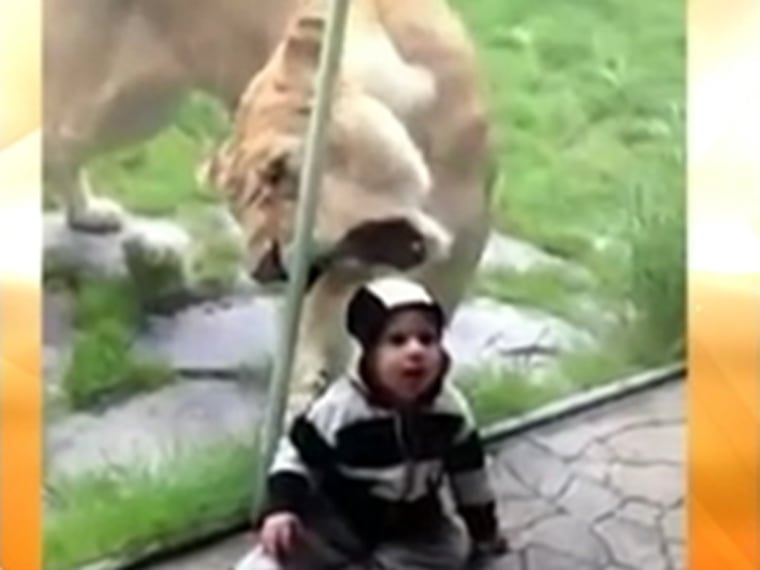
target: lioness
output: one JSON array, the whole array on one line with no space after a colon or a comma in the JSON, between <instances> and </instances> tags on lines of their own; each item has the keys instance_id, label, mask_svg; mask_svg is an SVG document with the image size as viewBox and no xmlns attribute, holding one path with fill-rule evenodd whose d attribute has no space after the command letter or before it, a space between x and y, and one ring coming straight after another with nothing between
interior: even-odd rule
<instances>
[{"instance_id":1,"label":"lioness","mask_svg":"<svg viewBox=\"0 0 760 570\"><path fill-rule=\"evenodd\" d=\"M83 166L90 157L152 137L168 124L172 112L189 89L199 89L218 97L232 109L236 104L250 77L260 69L281 37L287 19L297 0L43 0L43 162L46 186L64 205L70 226L81 231L106 232L118 230L121 225L121 212L118 204L93 196Z\"/></svg>"},{"instance_id":2,"label":"lioness","mask_svg":"<svg viewBox=\"0 0 760 570\"><path fill-rule=\"evenodd\" d=\"M404 271L423 282L438 296L451 316L477 265L488 232L489 132L473 49L462 25L444 0L354 0L351 5L339 78L334 95L314 236L319 247L312 257L310 288L305 303L294 374L296 398L309 395L345 366L348 346L341 322L346 301L359 282L384 272ZM251 79L236 113L233 135L222 144L209 166L208 176L225 196L242 229L246 241L250 273L260 281L280 281L287 278L305 133L314 95L313 89L327 10L327 0L304 0L297 6L279 44L264 68Z\"/></svg>"}]
</instances>

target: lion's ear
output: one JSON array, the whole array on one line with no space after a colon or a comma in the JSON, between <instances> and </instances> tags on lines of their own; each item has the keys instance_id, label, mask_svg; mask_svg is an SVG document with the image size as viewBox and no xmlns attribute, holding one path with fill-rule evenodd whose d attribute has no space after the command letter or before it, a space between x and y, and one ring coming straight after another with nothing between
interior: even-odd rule
<instances>
[{"instance_id":1,"label":"lion's ear","mask_svg":"<svg viewBox=\"0 0 760 570\"><path fill-rule=\"evenodd\" d=\"M299 14L289 27L284 47L284 62L287 69L287 79L293 81L308 81L310 85L313 75L317 70L322 44L322 39L326 26L325 15L315 10L310 10L304 13Z\"/></svg>"}]
</instances>

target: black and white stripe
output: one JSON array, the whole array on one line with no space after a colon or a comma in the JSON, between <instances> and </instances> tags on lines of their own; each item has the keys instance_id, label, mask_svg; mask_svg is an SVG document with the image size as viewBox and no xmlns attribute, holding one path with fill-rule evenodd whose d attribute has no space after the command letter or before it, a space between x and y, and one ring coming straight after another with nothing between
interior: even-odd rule
<instances>
[{"instance_id":1,"label":"black and white stripe","mask_svg":"<svg viewBox=\"0 0 760 570\"><path fill-rule=\"evenodd\" d=\"M444 480L449 481L458 510L475 539L495 532L494 498L488 479L483 449L468 405L458 389L445 383L435 398L421 409L406 413L373 403L364 384L345 378L334 383L292 426L288 435L280 442L269 476L269 502L263 513L284 509L299 512L306 503L304 498L309 489L318 489L352 522L359 533L369 540L392 536L403 530L424 527L424 521L440 514L439 489Z\"/></svg>"}]
</instances>

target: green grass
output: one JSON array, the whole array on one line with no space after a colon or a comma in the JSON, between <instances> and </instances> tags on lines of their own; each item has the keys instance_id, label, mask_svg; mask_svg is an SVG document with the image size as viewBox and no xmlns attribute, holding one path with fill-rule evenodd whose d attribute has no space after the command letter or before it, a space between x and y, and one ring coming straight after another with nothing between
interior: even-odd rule
<instances>
[{"instance_id":1,"label":"green grass","mask_svg":"<svg viewBox=\"0 0 760 570\"><path fill-rule=\"evenodd\" d=\"M684 39L682 5L676 2L626 2L622 0L604 0L595 3L549 0L538 5L528 0L505 2L501 0L452 0L473 32L485 70L498 143L498 153L505 173L496 191L497 223L504 229L558 253L580 258L591 251L594 237L613 234L626 221L625 187L643 175L660 179L671 192L683 192L682 168Z\"/></svg>"},{"instance_id":2,"label":"green grass","mask_svg":"<svg viewBox=\"0 0 760 570\"><path fill-rule=\"evenodd\" d=\"M686 253L685 196L681 194L668 194L645 188L637 193L631 232L631 253L627 276L623 281L627 285L624 296L630 300L637 309L634 338L630 339L632 348L638 360L645 362L660 355L681 355L684 351L684 329L686 317Z\"/></svg>"},{"instance_id":3,"label":"green grass","mask_svg":"<svg viewBox=\"0 0 760 570\"><path fill-rule=\"evenodd\" d=\"M75 329L88 329L105 322L121 323L125 328L135 328L138 324L140 317L140 312L133 289L128 280L115 278L99 281L84 279L76 289L76 301L73 318Z\"/></svg>"},{"instance_id":4,"label":"green grass","mask_svg":"<svg viewBox=\"0 0 760 570\"><path fill-rule=\"evenodd\" d=\"M135 466L73 477L52 477L47 484L46 510L44 521L44 569L49 570L74 570L84 564L108 557L129 556L152 545L173 542L180 535L244 515L250 507L256 464L256 449L254 445L225 441L200 448L177 449L157 468Z\"/></svg>"},{"instance_id":5,"label":"green grass","mask_svg":"<svg viewBox=\"0 0 760 570\"><path fill-rule=\"evenodd\" d=\"M486 366L469 372L467 380L462 380L460 385L471 406L479 426L483 427L498 421L526 412L567 393L565 386L554 383L533 383L524 374L494 366Z\"/></svg>"},{"instance_id":6,"label":"green grass","mask_svg":"<svg viewBox=\"0 0 760 570\"><path fill-rule=\"evenodd\" d=\"M228 116L219 102L200 93L192 93L179 109L173 123L164 131L146 143L137 144L97 158L88 166L93 185L103 195L113 197L132 212L149 216L173 216L180 207L203 207L217 202L218 198L207 186L199 184L196 178L197 169L216 143L228 131Z\"/></svg>"},{"instance_id":7,"label":"green grass","mask_svg":"<svg viewBox=\"0 0 760 570\"><path fill-rule=\"evenodd\" d=\"M582 326L590 326L589 319L579 302L595 294L597 302L601 305L604 291L599 291L583 277L568 271L567 268L551 266L519 271L502 269L490 271L480 275L472 287L472 294L486 296L504 303L541 309L551 314Z\"/></svg>"},{"instance_id":8,"label":"green grass","mask_svg":"<svg viewBox=\"0 0 760 570\"><path fill-rule=\"evenodd\" d=\"M102 281L84 280L75 287L74 323L75 333L71 361L63 379L63 386L68 405L74 410L90 408L142 391L156 388L170 382L175 378L172 369L164 362L136 355L130 350L140 320L140 309L137 303L137 296L128 280L114 279Z\"/></svg>"},{"instance_id":9,"label":"green grass","mask_svg":"<svg viewBox=\"0 0 760 570\"><path fill-rule=\"evenodd\" d=\"M180 295L189 288L211 296L229 292L239 271L241 256L238 244L220 227L220 223L203 208L184 208L181 212L182 218L190 228L193 239L187 271L183 260L174 255L154 259L145 255L142 248L127 247L129 278L100 279L79 276L64 267L55 267L52 261L46 272L48 286L63 286L72 290L74 297L74 340L72 358L62 380L68 407L78 410L94 407L143 391L155 389L173 381L174 373L168 363L133 351L132 347L146 310L169 304L172 295Z\"/></svg>"},{"instance_id":10,"label":"green grass","mask_svg":"<svg viewBox=\"0 0 760 570\"><path fill-rule=\"evenodd\" d=\"M614 330L604 330L602 351L615 355L617 367L607 359L587 358L586 368L598 361L597 375L623 373L635 362L641 367L683 353L685 249L684 220L684 28L682 4L675 2L604 0L594 3L552 0L539 5L527 0L504 2L500 0L450 0L472 30L485 73L499 161L503 172L495 191L495 226L591 270L597 282L594 286L577 282L568 274L550 270L486 275L472 289L506 301L538 307L573 322L594 328L593 315L579 314L576 301L590 296L599 302L599 311L611 309L621 317ZM636 315L625 315L629 305Z\"/></svg>"},{"instance_id":11,"label":"green grass","mask_svg":"<svg viewBox=\"0 0 760 570\"><path fill-rule=\"evenodd\" d=\"M195 287L212 295L219 295L229 290L235 283L243 263L243 252L238 238L231 232L217 211L212 209L186 208L177 213L180 223L187 228L193 240L193 246L190 255L190 273Z\"/></svg>"},{"instance_id":12,"label":"green grass","mask_svg":"<svg viewBox=\"0 0 760 570\"><path fill-rule=\"evenodd\" d=\"M652 359L644 365L639 361L634 360L632 352L629 348L630 339L625 336L614 335L600 346L562 354L557 359L555 367L538 374L497 365L487 365L470 370L458 382L471 405L479 426L484 427L495 422L526 413L560 398L579 393L635 373L649 366L661 366L672 362L671 358L663 357Z\"/></svg>"}]
</instances>

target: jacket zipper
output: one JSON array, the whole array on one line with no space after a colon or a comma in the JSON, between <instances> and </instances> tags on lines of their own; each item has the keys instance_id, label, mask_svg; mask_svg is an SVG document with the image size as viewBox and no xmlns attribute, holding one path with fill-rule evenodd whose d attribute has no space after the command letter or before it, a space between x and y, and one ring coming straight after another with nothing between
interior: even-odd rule
<instances>
[{"instance_id":1,"label":"jacket zipper","mask_svg":"<svg viewBox=\"0 0 760 570\"><path fill-rule=\"evenodd\" d=\"M396 414L395 420L396 434L403 458L405 467L404 474L404 481L400 498L403 502L410 494L413 482L414 468L409 447L404 436L403 423L403 411Z\"/></svg>"}]
</instances>

